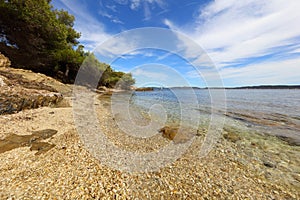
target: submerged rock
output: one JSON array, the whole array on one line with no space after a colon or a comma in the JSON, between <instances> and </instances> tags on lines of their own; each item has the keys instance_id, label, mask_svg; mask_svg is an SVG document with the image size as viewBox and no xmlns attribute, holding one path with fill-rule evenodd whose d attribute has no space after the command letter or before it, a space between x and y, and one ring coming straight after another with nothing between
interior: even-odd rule
<instances>
[{"instance_id":1,"label":"submerged rock","mask_svg":"<svg viewBox=\"0 0 300 200\"><path fill-rule=\"evenodd\" d=\"M223 137L227 140L231 142L235 143L240 140L241 140L241 138L239 134L240 133L236 128L230 127L226 127L225 126L224 131Z\"/></svg>"},{"instance_id":2,"label":"submerged rock","mask_svg":"<svg viewBox=\"0 0 300 200\"><path fill-rule=\"evenodd\" d=\"M172 127L166 126L162 128L158 131L162 133L162 136L168 139L173 140L178 132L178 128L176 127Z\"/></svg>"},{"instance_id":3,"label":"submerged rock","mask_svg":"<svg viewBox=\"0 0 300 200\"><path fill-rule=\"evenodd\" d=\"M240 140L241 140L241 138L237 133L233 132L226 132L223 136L225 139L234 143Z\"/></svg>"},{"instance_id":4,"label":"submerged rock","mask_svg":"<svg viewBox=\"0 0 300 200\"><path fill-rule=\"evenodd\" d=\"M297 140L297 139L286 136L280 135L277 136L277 137L282 140L288 143L289 145L294 146L300 146L300 139Z\"/></svg>"},{"instance_id":5,"label":"submerged rock","mask_svg":"<svg viewBox=\"0 0 300 200\"><path fill-rule=\"evenodd\" d=\"M160 134L161 132L163 137L173 141L175 143L184 143L190 140L193 136L194 135L196 135L196 131L194 134L192 130L191 130L183 128L180 128L176 126L165 126L159 130Z\"/></svg>"}]
</instances>

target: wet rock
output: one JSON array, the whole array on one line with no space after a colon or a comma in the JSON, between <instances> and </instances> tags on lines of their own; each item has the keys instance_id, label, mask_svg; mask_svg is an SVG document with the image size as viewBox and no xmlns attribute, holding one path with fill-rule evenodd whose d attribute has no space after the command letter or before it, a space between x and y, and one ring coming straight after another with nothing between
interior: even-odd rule
<instances>
[{"instance_id":1,"label":"wet rock","mask_svg":"<svg viewBox=\"0 0 300 200\"><path fill-rule=\"evenodd\" d=\"M53 136L57 133L57 130L49 129L44 129L46 130L35 131L30 135L22 135L12 134L8 135L5 139L1 140L0 141L0 154L14 149L16 148L25 147L30 147L31 152L32 151L34 150L39 151L35 154L38 155L46 152L55 146L56 145L40 141L45 140L52 137Z\"/></svg>"},{"instance_id":2,"label":"wet rock","mask_svg":"<svg viewBox=\"0 0 300 200\"><path fill-rule=\"evenodd\" d=\"M294 138L289 137L281 135L278 135L277 137L282 140L288 143L289 145L294 146L300 146L300 142L299 138L298 140Z\"/></svg>"},{"instance_id":3,"label":"wet rock","mask_svg":"<svg viewBox=\"0 0 300 200\"><path fill-rule=\"evenodd\" d=\"M37 151L35 155L39 155L46 152L55 146L56 145L44 142L35 142L37 143L33 143L30 148L31 151Z\"/></svg>"},{"instance_id":4,"label":"wet rock","mask_svg":"<svg viewBox=\"0 0 300 200\"><path fill-rule=\"evenodd\" d=\"M166 126L162 128L158 131L163 134L162 135L162 136L168 139L173 140L178 132L178 128L176 127L172 127Z\"/></svg>"},{"instance_id":5,"label":"wet rock","mask_svg":"<svg viewBox=\"0 0 300 200\"><path fill-rule=\"evenodd\" d=\"M180 129L179 127L173 126L165 126L158 131L163 134L162 135L162 136L168 139L173 141L175 143L184 143L190 140L193 136L192 130L186 129L184 128ZM193 134L196 135L196 134L197 133Z\"/></svg>"}]
</instances>

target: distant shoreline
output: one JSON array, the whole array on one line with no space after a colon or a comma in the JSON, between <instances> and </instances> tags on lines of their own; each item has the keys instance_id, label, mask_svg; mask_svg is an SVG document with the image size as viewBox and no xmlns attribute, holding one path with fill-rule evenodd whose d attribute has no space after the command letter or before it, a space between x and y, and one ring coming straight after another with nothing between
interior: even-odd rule
<instances>
[{"instance_id":1,"label":"distant shoreline","mask_svg":"<svg viewBox=\"0 0 300 200\"><path fill-rule=\"evenodd\" d=\"M149 87L137 88L136 91L149 91L165 89L202 89L300 89L300 85L261 85L257 86L249 86L231 87L194 87L186 87L188 86L180 87L160 87L162 88L156 87Z\"/></svg>"},{"instance_id":2,"label":"distant shoreline","mask_svg":"<svg viewBox=\"0 0 300 200\"><path fill-rule=\"evenodd\" d=\"M249 86L233 87L223 87L225 88L219 87L207 87L203 89L300 89L300 85L260 85L258 86Z\"/></svg>"}]
</instances>

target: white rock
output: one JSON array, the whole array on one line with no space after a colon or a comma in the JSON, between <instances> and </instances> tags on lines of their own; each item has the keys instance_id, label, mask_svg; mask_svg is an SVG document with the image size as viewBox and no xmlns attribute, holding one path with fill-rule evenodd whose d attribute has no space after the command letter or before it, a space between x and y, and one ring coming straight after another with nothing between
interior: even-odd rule
<instances>
[{"instance_id":1,"label":"white rock","mask_svg":"<svg viewBox=\"0 0 300 200\"><path fill-rule=\"evenodd\" d=\"M0 87L2 87L6 85L2 78L0 76Z\"/></svg>"}]
</instances>

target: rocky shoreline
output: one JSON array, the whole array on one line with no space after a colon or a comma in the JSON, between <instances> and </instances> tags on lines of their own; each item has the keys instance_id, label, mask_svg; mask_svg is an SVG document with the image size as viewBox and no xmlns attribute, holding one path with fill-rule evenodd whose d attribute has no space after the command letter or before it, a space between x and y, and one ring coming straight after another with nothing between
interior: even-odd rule
<instances>
[{"instance_id":1,"label":"rocky shoreline","mask_svg":"<svg viewBox=\"0 0 300 200\"><path fill-rule=\"evenodd\" d=\"M102 163L89 152L80 138L76 130L73 119L73 112L71 107L59 108L41 107L37 109L25 110L15 114L0 116L0 121L3 125L0 129L0 137L2 141L13 133L24 137L32 132L50 129L57 130L57 134L37 140L54 146L50 149L41 153L36 149L31 149L30 145L17 148L0 153L1 162L0 167L0 198L31 199L43 198L52 199L72 199L77 198L82 199L99 198L109 199L113 198L122 199L146 198L159 199L187 198L192 199L217 199L221 198L238 199L252 198L257 199L298 199L300 186L299 181L299 148L285 144L276 138L261 135L254 133L243 132L233 127L226 127L223 136L208 156L200 159L198 155L199 149L205 135L205 129L201 130L191 146L179 159L155 172L143 173L131 173L118 171ZM114 144L128 151L141 152L149 152L158 150L162 146L167 144L171 141L158 134L155 140L151 139L135 139L125 134L115 126L114 116L109 112L109 97L94 102L99 119L99 125Z\"/></svg>"}]
</instances>

